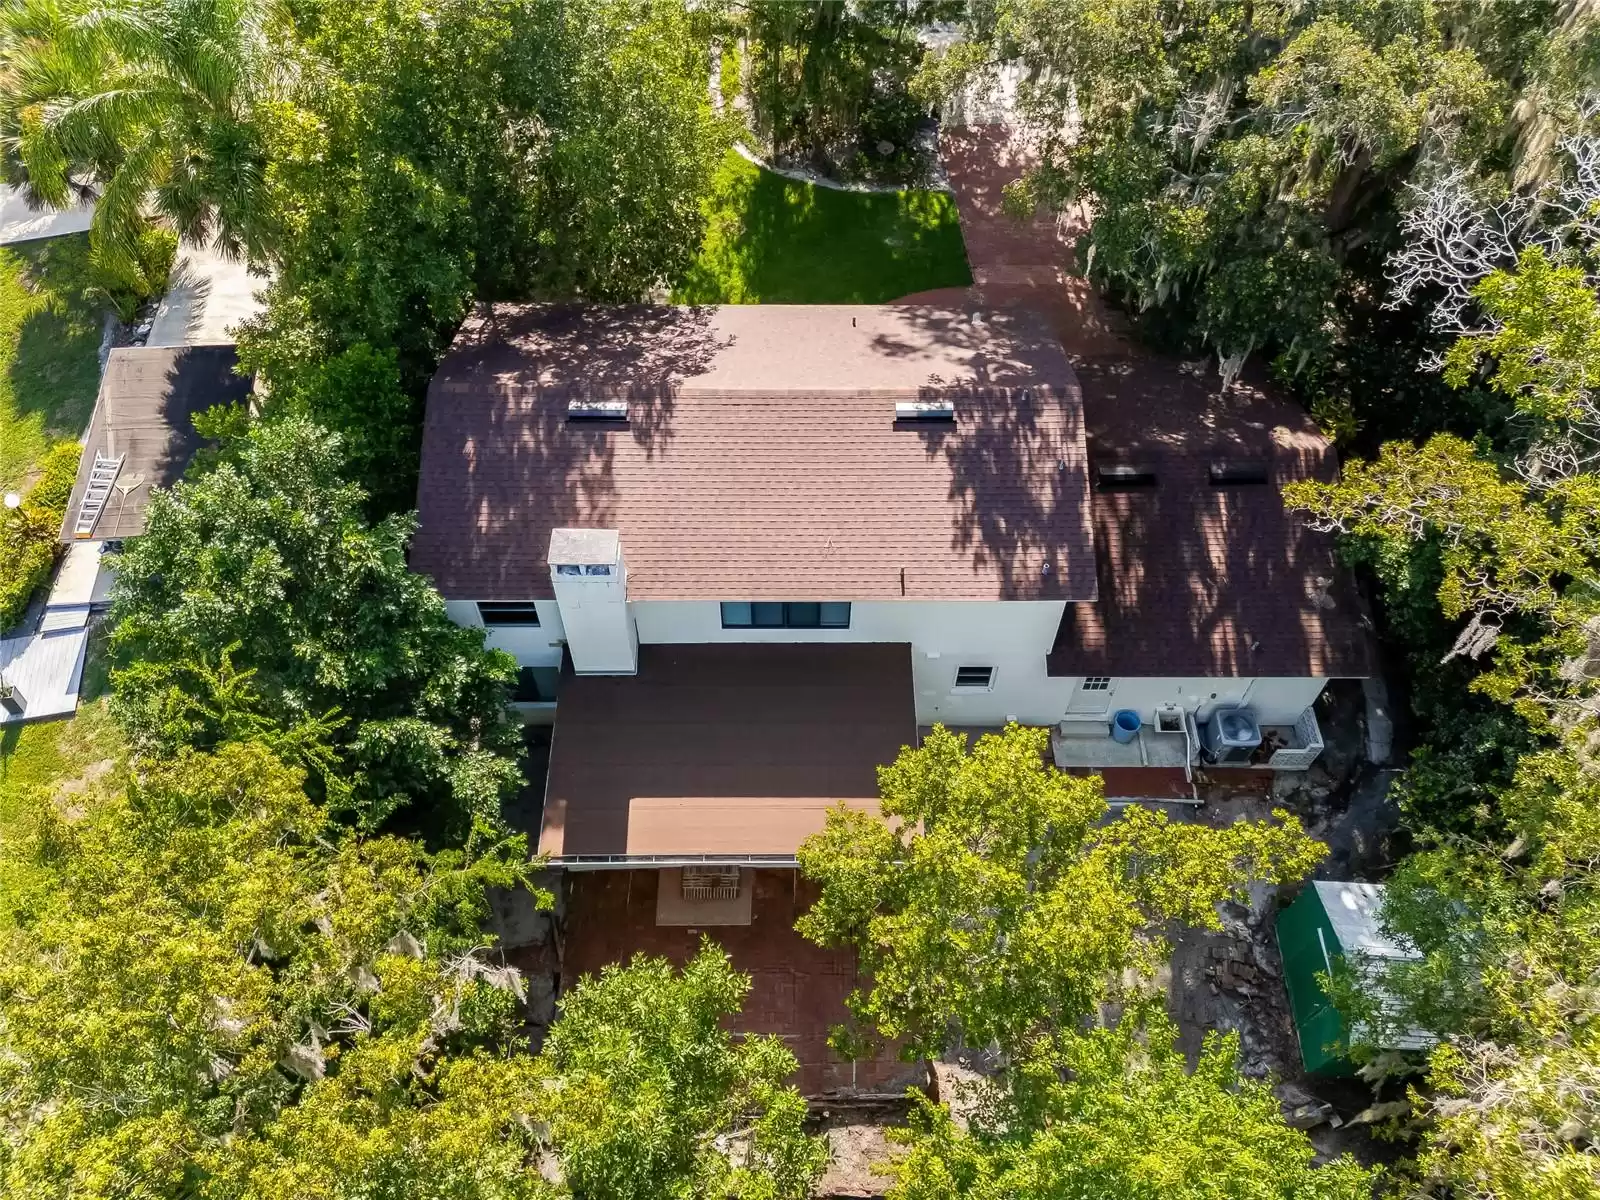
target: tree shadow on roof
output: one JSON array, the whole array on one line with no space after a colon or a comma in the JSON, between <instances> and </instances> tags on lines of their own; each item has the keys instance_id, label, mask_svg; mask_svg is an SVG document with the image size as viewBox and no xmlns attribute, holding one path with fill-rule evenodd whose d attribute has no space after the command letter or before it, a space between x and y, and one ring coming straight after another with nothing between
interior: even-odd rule
<instances>
[{"instance_id":1,"label":"tree shadow on roof","mask_svg":"<svg viewBox=\"0 0 1600 1200\"><path fill-rule=\"evenodd\" d=\"M541 595L547 590L546 545L534 545L532 536L508 552L506 533L565 526L608 527L615 521L615 447L617 438L630 437L654 458L670 443L677 385L707 370L720 345L705 308L485 305L466 323L430 387L417 501L423 522L412 547L415 568L440 577L472 578L483 595ZM626 399L628 422L570 420L568 400Z\"/></svg>"},{"instance_id":2,"label":"tree shadow on roof","mask_svg":"<svg viewBox=\"0 0 1600 1200\"><path fill-rule=\"evenodd\" d=\"M1282 484L1305 478L1332 478L1335 454L1302 411L1262 390L1245 386L1221 395L1212 380L1169 360L1079 363L1086 413L1091 481L1103 463L1132 464L1155 477L1151 484L1121 490L1097 484L1093 499L1099 597L1093 605L1068 605L1049 663L1052 675L1141 674L1307 677L1366 674L1370 667L1366 614L1347 572L1336 566L1331 538L1314 532L1283 504ZM1262 467L1261 482L1216 482L1212 468Z\"/></svg>"},{"instance_id":3,"label":"tree shadow on roof","mask_svg":"<svg viewBox=\"0 0 1600 1200\"><path fill-rule=\"evenodd\" d=\"M956 502L950 544L970 559L973 572L997 574L1006 599L1086 598L1094 594L1094 577L1082 407L1074 371L1041 318L1027 312L953 312L946 309L906 307L905 317L923 336L914 341L879 336L873 343L880 353L895 356L919 354L925 342L966 352L968 378L951 381L931 373L920 395L925 399L944 397L955 401L954 424L931 423L918 430L929 456L943 456L950 472L949 498Z\"/></svg>"}]
</instances>

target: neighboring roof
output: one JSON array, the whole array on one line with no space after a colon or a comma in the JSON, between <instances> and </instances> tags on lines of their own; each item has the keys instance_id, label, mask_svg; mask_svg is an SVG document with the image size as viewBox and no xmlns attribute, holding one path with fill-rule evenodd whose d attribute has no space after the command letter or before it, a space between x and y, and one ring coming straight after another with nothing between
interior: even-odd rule
<instances>
[{"instance_id":1,"label":"neighboring roof","mask_svg":"<svg viewBox=\"0 0 1600 1200\"><path fill-rule=\"evenodd\" d=\"M265 306L260 295L270 282L267 276L252 274L244 258L227 256L213 244L201 246L185 243L181 247L169 279L168 287L153 316L146 344L153 347L230 344L241 324L257 316Z\"/></svg>"},{"instance_id":2,"label":"neighboring roof","mask_svg":"<svg viewBox=\"0 0 1600 1200\"><path fill-rule=\"evenodd\" d=\"M1383 930L1379 917L1385 890L1383 885L1363 882L1317 880L1312 884L1344 954L1412 961L1421 957L1416 951L1401 945Z\"/></svg>"},{"instance_id":3,"label":"neighboring roof","mask_svg":"<svg viewBox=\"0 0 1600 1200\"><path fill-rule=\"evenodd\" d=\"M420 526L410 561L452 599L515 600L552 596L546 556L550 532L563 526L618 529L633 599L865 600L1091 598L1095 589L1081 407L1073 370L1043 322L1027 314L981 314L926 307L784 306L579 308L501 305L482 309L465 324L430 386L419 483ZM571 399L626 398L631 412L627 427L566 418ZM895 423L895 401L953 397L955 423Z\"/></svg>"},{"instance_id":4,"label":"neighboring roof","mask_svg":"<svg viewBox=\"0 0 1600 1200\"><path fill-rule=\"evenodd\" d=\"M0 679L20 693L25 703L24 712L15 717L0 707L0 724L18 723L71 714L76 709L89 631L85 621L65 626L42 629L29 635L0 640Z\"/></svg>"},{"instance_id":5,"label":"neighboring roof","mask_svg":"<svg viewBox=\"0 0 1600 1200\"><path fill-rule=\"evenodd\" d=\"M1091 482L1105 463L1155 472L1154 487L1094 491L1092 504L1100 588L1094 603L1068 604L1048 663L1051 676L1102 675L1360 677L1371 673L1370 627L1348 573L1335 565L1332 538L1307 529L1304 516L1286 511L1280 485L1305 478L1332 479L1338 471L1335 452L1302 409L1240 382L1228 395L1218 394L1214 373L1189 371L1173 361L1086 360L1078 364L1087 424ZM1209 480L1213 462L1266 466L1269 483L1216 488Z\"/></svg>"},{"instance_id":6,"label":"neighboring roof","mask_svg":"<svg viewBox=\"0 0 1600 1200\"><path fill-rule=\"evenodd\" d=\"M69 545L57 571L47 601L48 607L88 606L95 602L101 571L102 543L97 541L76 541Z\"/></svg>"},{"instance_id":7,"label":"neighboring roof","mask_svg":"<svg viewBox=\"0 0 1600 1200\"><path fill-rule=\"evenodd\" d=\"M132 537L142 532L151 487L169 487L176 482L203 441L194 428L192 416L216 405L242 402L252 391L251 379L236 374L237 357L233 345L166 348L132 347L112 349L105 369L63 529L63 539L70 542L97 451L125 457L116 483L91 536L100 540Z\"/></svg>"},{"instance_id":8,"label":"neighboring roof","mask_svg":"<svg viewBox=\"0 0 1600 1200\"><path fill-rule=\"evenodd\" d=\"M1382 929L1379 917L1385 890L1384 885L1360 882L1318 880L1311 883L1338 945L1334 947L1321 947L1329 970L1333 969L1329 953L1338 952L1388 1019L1387 1026L1379 1035L1384 1049L1425 1049L1437 1043L1437 1037L1426 1029L1400 1025L1406 1009L1384 983L1384 962L1420 961L1421 953L1400 943ZM1365 1023L1354 1023L1349 1031L1356 1041L1370 1040L1374 1035Z\"/></svg>"},{"instance_id":9,"label":"neighboring roof","mask_svg":"<svg viewBox=\"0 0 1600 1200\"><path fill-rule=\"evenodd\" d=\"M804 838L822 827L826 809L842 801L859 808L876 808L876 768L916 741L910 650L906 644L819 644L644 645L639 648L639 671L635 676L575 676L568 666L560 687L539 850L555 856L792 855Z\"/></svg>"}]
</instances>

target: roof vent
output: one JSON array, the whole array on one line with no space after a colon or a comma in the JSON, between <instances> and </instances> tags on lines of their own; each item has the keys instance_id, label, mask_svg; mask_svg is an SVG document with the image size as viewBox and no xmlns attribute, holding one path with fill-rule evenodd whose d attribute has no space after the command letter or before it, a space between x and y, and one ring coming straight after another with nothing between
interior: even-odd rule
<instances>
[{"instance_id":1,"label":"roof vent","mask_svg":"<svg viewBox=\"0 0 1600 1200\"><path fill-rule=\"evenodd\" d=\"M1266 485L1269 481L1269 471L1266 463L1259 461L1216 461L1211 464L1209 472L1209 483L1215 487L1223 487L1257 485Z\"/></svg>"},{"instance_id":2,"label":"roof vent","mask_svg":"<svg viewBox=\"0 0 1600 1200\"><path fill-rule=\"evenodd\" d=\"M953 421L955 417L954 400L947 398L910 401L900 401L895 404L895 421L926 422Z\"/></svg>"},{"instance_id":3,"label":"roof vent","mask_svg":"<svg viewBox=\"0 0 1600 1200\"><path fill-rule=\"evenodd\" d=\"M1117 491L1149 488L1156 487L1158 480L1155 471L1148 467L1124 463L1101 464L1097 469L1097 485L1100 491Z\"/></svg>"},{"instance_id":4,"label":"roof vent","mask_svg":"<svg viewBox=\"0 0 1600 1200\"><path fill-rule=\"evenodd\" d=\"M567 418L572 421L595 421L626 422L628 418L628 405L626 400L618 399L593 400L579 399L571 399L567 405Z\"/></svg>"}]
</instances>

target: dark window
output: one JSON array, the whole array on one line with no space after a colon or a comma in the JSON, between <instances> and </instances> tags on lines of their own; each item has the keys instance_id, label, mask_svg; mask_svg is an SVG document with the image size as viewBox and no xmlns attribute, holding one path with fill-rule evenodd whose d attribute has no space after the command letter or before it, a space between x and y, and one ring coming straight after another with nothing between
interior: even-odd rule
<instances>
[{"instance_id":1,"label":"dark window","mask_svg":"<svg viewBox=\"0 0 1600 1200\"><path fill-rule=\"evenodd\" d=\"M1112 491L1151 488L1157 485L1157 476L1154 470L1146 467L1129 464L1102 464L1097 469L1097 487L1103 491Z\"/></svg>"},{"instance_id":2,"label":"dark window","mask_svg":"<svg viewBox=\"0 0 1600 1200\"><path fill-rule=\"evenodd\" d=\"M555 701L560 668L555 666L545 667L523 667L519 669L517 683L512 695L512 701L519 703L546 703Z\"/></svg>"},{"instance_id":3,"label":"dark window","mask_svg":"<svg viewBox=\"0 0 1600 1200\"><path fill-rule=\"evenodd\" d=\"M721 619L723 628L809 628L840 629L850 627L850 602L723 602L721 606Z\"/></svg>"},{"instance_id":4,"label":"dark window","mask_svg":"<svg viewBox=\"0 0 1600 1200\"><path fill-rule=\"evenodd\" d=\"M954 687L958 688L987 689L992 686L994 668L987 666L964 666L957 668Z\"/></svg>"},{"instance_id":5,"label":"dark window","mask_svg":"<svg viewBox=\"0 0 1600 1200\"><path fill-rule=\"evenodd\" d=\"M1082 691L1109 691L1112 681L1110 677L1086 677L1082 687Z\"/></svg>"},{"instance_id":6,"label":"dark window","mask_svg":"<svg viewBox=\"0 0 1600 1200\"><path fill-rule=\"evenodd\" d=\"M531 602L479 602L477 607L484 626L539 626L540 622L536 606Z\"/></svg>"},{"instance_id":7,"label":"dark window","mask_svg":"<svg viewBox=\"0 0 1600 1200\"><path fill-rule=\"evenodd\" d=\"M1266 464L1258 461L1226 461L1212 463L1209 473L1209 481L1212 486L1223 487L1233 486L1264 485L1269 482L1269 472Z\"/></svg>"}]
</instances>

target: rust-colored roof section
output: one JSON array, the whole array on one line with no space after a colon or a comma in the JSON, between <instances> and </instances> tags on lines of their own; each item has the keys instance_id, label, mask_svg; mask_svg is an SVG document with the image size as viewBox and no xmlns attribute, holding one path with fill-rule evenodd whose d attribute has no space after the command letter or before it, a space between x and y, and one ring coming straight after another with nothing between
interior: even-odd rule
<instances>
[{"instance_id":1,"label":"rust-colored roof section","mask_svg":"<svg viewBox=\"0 0 1600 1200\"><path fill-rule=\"evenodd\" d=\"M1073 369L1043 322L1027 314L989 314L928 307L782 306L582 308L503 305L482 309L466 323L430 387L419 486L420 525L411 561L453 599L526 599L552 596L545 553L552 528L614 528L620 532L632 599L792 600L1093 598L1095 586L1081 404ZM628 426L568 421L566 405L572 397L628 399ZM895 423L896 400L952 396L954 424Z\"/></svg>"},{"instance_id":2,"label":"rust-colored roof section","mask_svg":"<svg viewBox=\"0 0 1600 1200\"><path fill-rule=\"evenodd\" d=\"M910 650L906 644L820 644L641 645L638 674L626 676L564 676L552 744L539 850L553 856L719 854L723 855L792 854L807 835L821 828L827 808L842 801L855 807L876 808L876 767L891 762L916 736Z\"/></svg>"},{"instance_id":3,"label":"rust-colored roof section","mask_svg":"<svg viewBox=\"0 0 1600 1200\"><path fill-rule=\"evenodd\" d=\"M129 347L113 349L108 357L62 533L63 540L72 542L81 501L87 488L97 451L124 459L117 481L91 534L97 540L134 537L143 532L151 487L169 487L177 482L203 440L193 426L193 416L217 405L243 402L252 392L252 379L236 374L237 354L232 345L159 348Z\"/></svg>"},{"instance_id":4,"label":"rust-colored roof section","mask_svg":"<svg viewBox=\"0 0 1600 1200\"><path fill-rule=\"evenodd\" d=\"M1048 664L1052 676L1103 675L1362 677L1371 672L1371 639L1364 609L1347 572L1335 564L1332 538L1306 529L1303 515L1285 510L1280 485L1296 479L1332 479L1338 469L1334 450L1303 411L1258 387L1238 383L1229 395L1218 394L1214 372L1189 371L1173 361L1082 360L1077 367L1083 387L1092 481L1104 462L1154 471L1156 486L1111 492L1094 485L1093 513L1100 581L1095 603L1068 604ZM1265 466L1269 482L1217 488L1209 481L1213 462Z\"/></svg>"}]
</instances>

